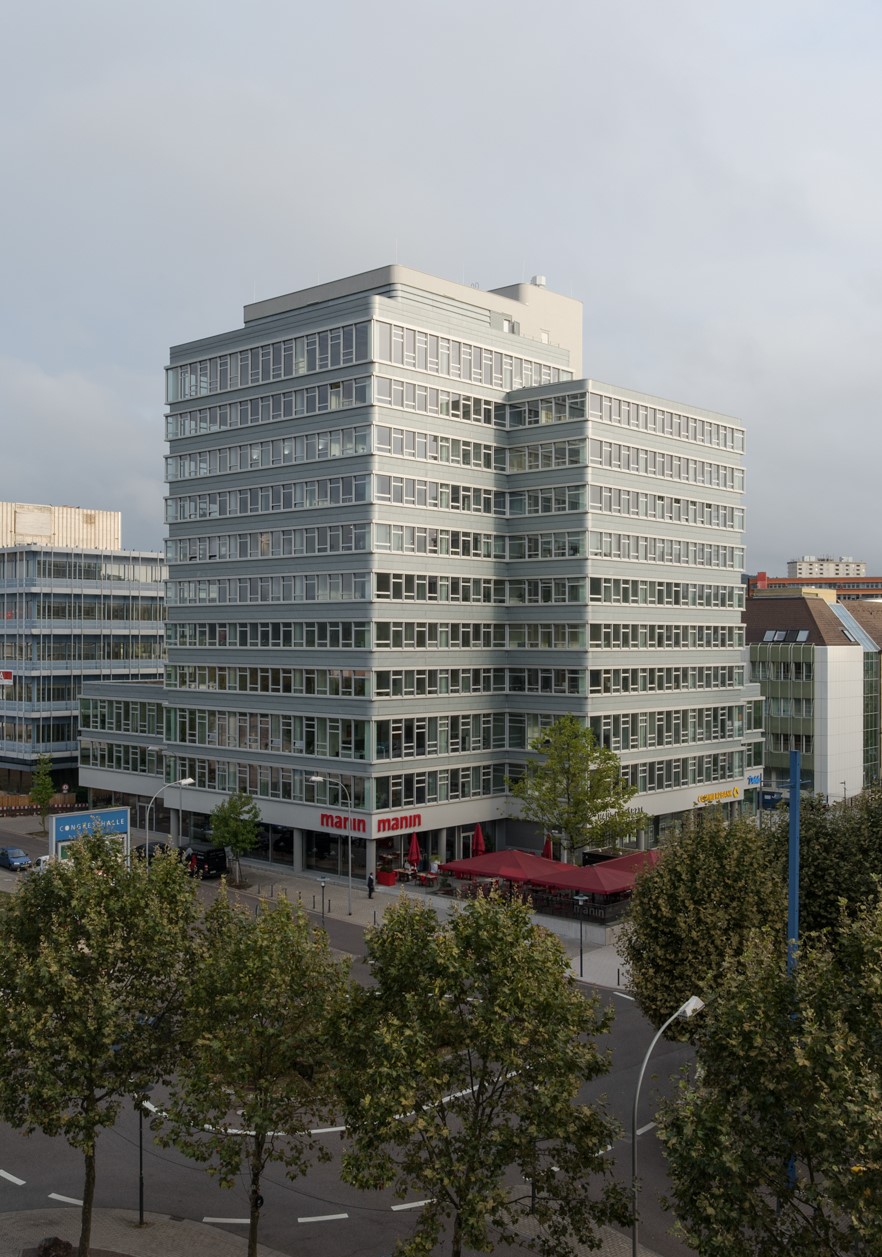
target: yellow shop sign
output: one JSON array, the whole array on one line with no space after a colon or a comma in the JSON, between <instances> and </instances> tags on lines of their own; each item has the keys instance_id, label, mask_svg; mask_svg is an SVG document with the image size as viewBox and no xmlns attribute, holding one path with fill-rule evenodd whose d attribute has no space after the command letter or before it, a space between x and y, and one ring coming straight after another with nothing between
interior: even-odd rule
<instances>
[{"instance_id":1,"label":"yellow shop sign","mask_svg":"<svg viewBox=\"0 0 882 1257\"><path fill-rule=\"evenodd\" d=\"M706 804L718 802L730 799L736 799L740 797L740 787L733 787L726 790L704 794L698 797L696 801L697 804Z\"/></svg>"}]
</instances>

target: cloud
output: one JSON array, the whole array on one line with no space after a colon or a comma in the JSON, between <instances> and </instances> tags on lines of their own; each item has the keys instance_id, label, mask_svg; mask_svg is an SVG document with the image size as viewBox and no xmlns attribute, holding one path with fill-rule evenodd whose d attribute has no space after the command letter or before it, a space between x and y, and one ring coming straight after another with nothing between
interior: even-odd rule
<instances>
[{"instance_id":1,"label":"cloud","mask_svg":"<svg viewBox=\"0 0 882 1257\"><path fill-rule=\"evenodd\" d=\"M748 428L748 564L776 571L801 550L856 553L882 574L874 511L882 256L878 234L882 177L875 154L882 88L877 66L882 9L864 0L834 9L818 0L709 5L700 0L603 1L449 0L444 6L388 0L380 11L351 0L313 6L258 0L244 8L223 0L120 5L114 0L83 0L77 5L19 6L11 13L0 54L0 158L10 193L0 206L4 405L14 393L31 426L65 449L64 466L51 482L32 472L55 446L25 433L20 459L34 500L114 492L122 485L135 543L156 545L161 534L162 376L168 345L236 327L244 303L392 261L490 288L544 272L552 286L586 303L586 369L594 376L738 416Z\"/></svg>"},{"instance_id":2,"label":"cloud","mask_svg":"<svg viewBox=\"0 0 882 1257\"><path fill-rule=\"evenodd\" d=\"M146 383L142 377L110 368L102 382L71 371L52 376L36 364L0 356L0 407L8 444L4 454L4 495L10 500L122 511L124 548L157 550L162 548L162 412L151 415L132 400L144 395Z\"/></svg>"}]
</instances>

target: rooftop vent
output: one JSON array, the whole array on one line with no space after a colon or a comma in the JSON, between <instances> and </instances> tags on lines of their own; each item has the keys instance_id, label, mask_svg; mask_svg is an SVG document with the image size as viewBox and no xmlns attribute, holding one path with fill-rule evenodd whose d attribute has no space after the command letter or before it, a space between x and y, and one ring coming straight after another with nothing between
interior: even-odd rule
<instances>
[{"instance_id":1,"label":"rooftop vent","mask_svg":"<svg viewBox=\"0 0 882 1257\"><path fill-rule=\"evenodd\" d=\"M546 287L546 276L536 274L531 279L531 285L539 287Z\"/></svg>"}]
</instances>

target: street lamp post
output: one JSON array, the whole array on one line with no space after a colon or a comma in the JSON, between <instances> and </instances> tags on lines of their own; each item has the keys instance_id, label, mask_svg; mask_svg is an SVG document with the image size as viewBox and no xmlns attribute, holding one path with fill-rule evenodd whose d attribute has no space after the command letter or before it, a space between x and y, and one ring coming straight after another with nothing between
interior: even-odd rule
<instances>
[{"instance_id":1,"label":"street lamp post","mask_svg":"<svg viewBox=\"0 0 882 1257\"><path fill-rule=\"evenodd\" d=\"M320 879L321 895L321 918L323 929L325 924L325 888L326 884L324 878Z\"/></svg>"},{"instance_id":2,"label":"street lamp post","mask_svg":"<svg viewBox=\"0 0 882 1257\"><path fill-rule=\"evenodd\" d=\"M843 789L843 803L847 803L847 783L843 780L840 784L842 785Z\"/></svg>"},{"instance_id":3,"label":"street lamp post","mask_svg":"<svg viewBox=\"0 0 882 1257\"><path fill-rule=\"evenodd\" d=\"M705 1003L698 996L692 996L665 1021L652 1040L646 1052L639 1074L635 1092L632 1113L632 1202L633 1212L632 1235L632 1257L638 1257L638 1211L637 1206L638 1196L637 1161L637 1117L639 1096L643 1078L651 1054L660 1038L668 1027L678 1018L689 1019L705 1007Z\"/></svg>"},{"instance_id":4,"label":"street lamp post","mask_svg":"<svg viewBox=\"0 0 882 1257\"><path fill-rule=\"evenodd\" d=\"M195 780L189 777L185 777L173 782L167 783L160 788L149 801L147 806L145 819L146 823L146 863L149 870L150 850L150 836L151 832L150 823L150 813L156 799L167 789L175 786L180 787L195 785Z\"/></svg>"},{"instance_id":5,"label":"street lamp post","mask_svg":"<svg viewBox=\"0 0 882 1257\"><path fill-rule=\"evenodd\" d=\"M352 809L350 790L339 780L336 784L339 790L343 792L346 798L347 814L347 915L352 916ZM326 783L326 778L320 775L313 775L308 780L314 784Z\"/></svg>"},{"instance_id":6,"label":"street lamp post","mask_svg":"<svg viewBox=\"0 0 882 1257\"><path fill-rule=\"evenodd\" d=\"M584 904L588 902L589 896L582 893L578 893L573 896L573 901L578 909L579 931L579 975L582 979L584 975L583 964L583 910Z\"/></svg>"}]
</instances>

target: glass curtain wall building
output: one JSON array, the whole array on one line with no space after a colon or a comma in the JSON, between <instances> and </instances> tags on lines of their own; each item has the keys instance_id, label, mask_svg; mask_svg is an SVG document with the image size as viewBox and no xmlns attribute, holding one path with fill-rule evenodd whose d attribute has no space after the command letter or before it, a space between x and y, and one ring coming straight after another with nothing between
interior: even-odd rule
<instances>
[{"instance_id":1,"label":"glass curtain wall building","mask_svg":"<svg viewBox=\"0 0 882 1257\"><path fill-rule=\"evenodd\" d=\"M165 780L193 777L186 801L194 826L232 789L255 795L266 823L263 851L298 867L342 869L350 840L359 873L418 834L426 857L466 855L477 822L499 847L535 841L515 815L505 781L522 770L531 740L561 713L576 712L617 755L651 822L635 841L651 845L674 819L709 803L752 808L750 777L763 760L756 688L746 684L743 625L744 431L732 418L582 378L582 304L549 291L542 280L486 292L393 266L248 306L242 328L172 348L167 375L168 662L163 703ZM116 745L137 746L150 736L92 725L84 714L83 778L104 791L152 793L135 770L109 771Z\"/></svg>"},{"instance_id":2,"label":"glass curtain wall building","mask_svg":"<svg viewBox=\"0 0 882 1257\"><path fill-rule=\"evenodd\" d=\"M165 563L161 554L33 544L0 548L0 677L0 787L7 791L27 791L39 756L50 755L54 768L64 772L65 785L76 786L79 702L84 683L98 679L162 683L164 664L164 597Z\"/></svg>"}]
</instances>

